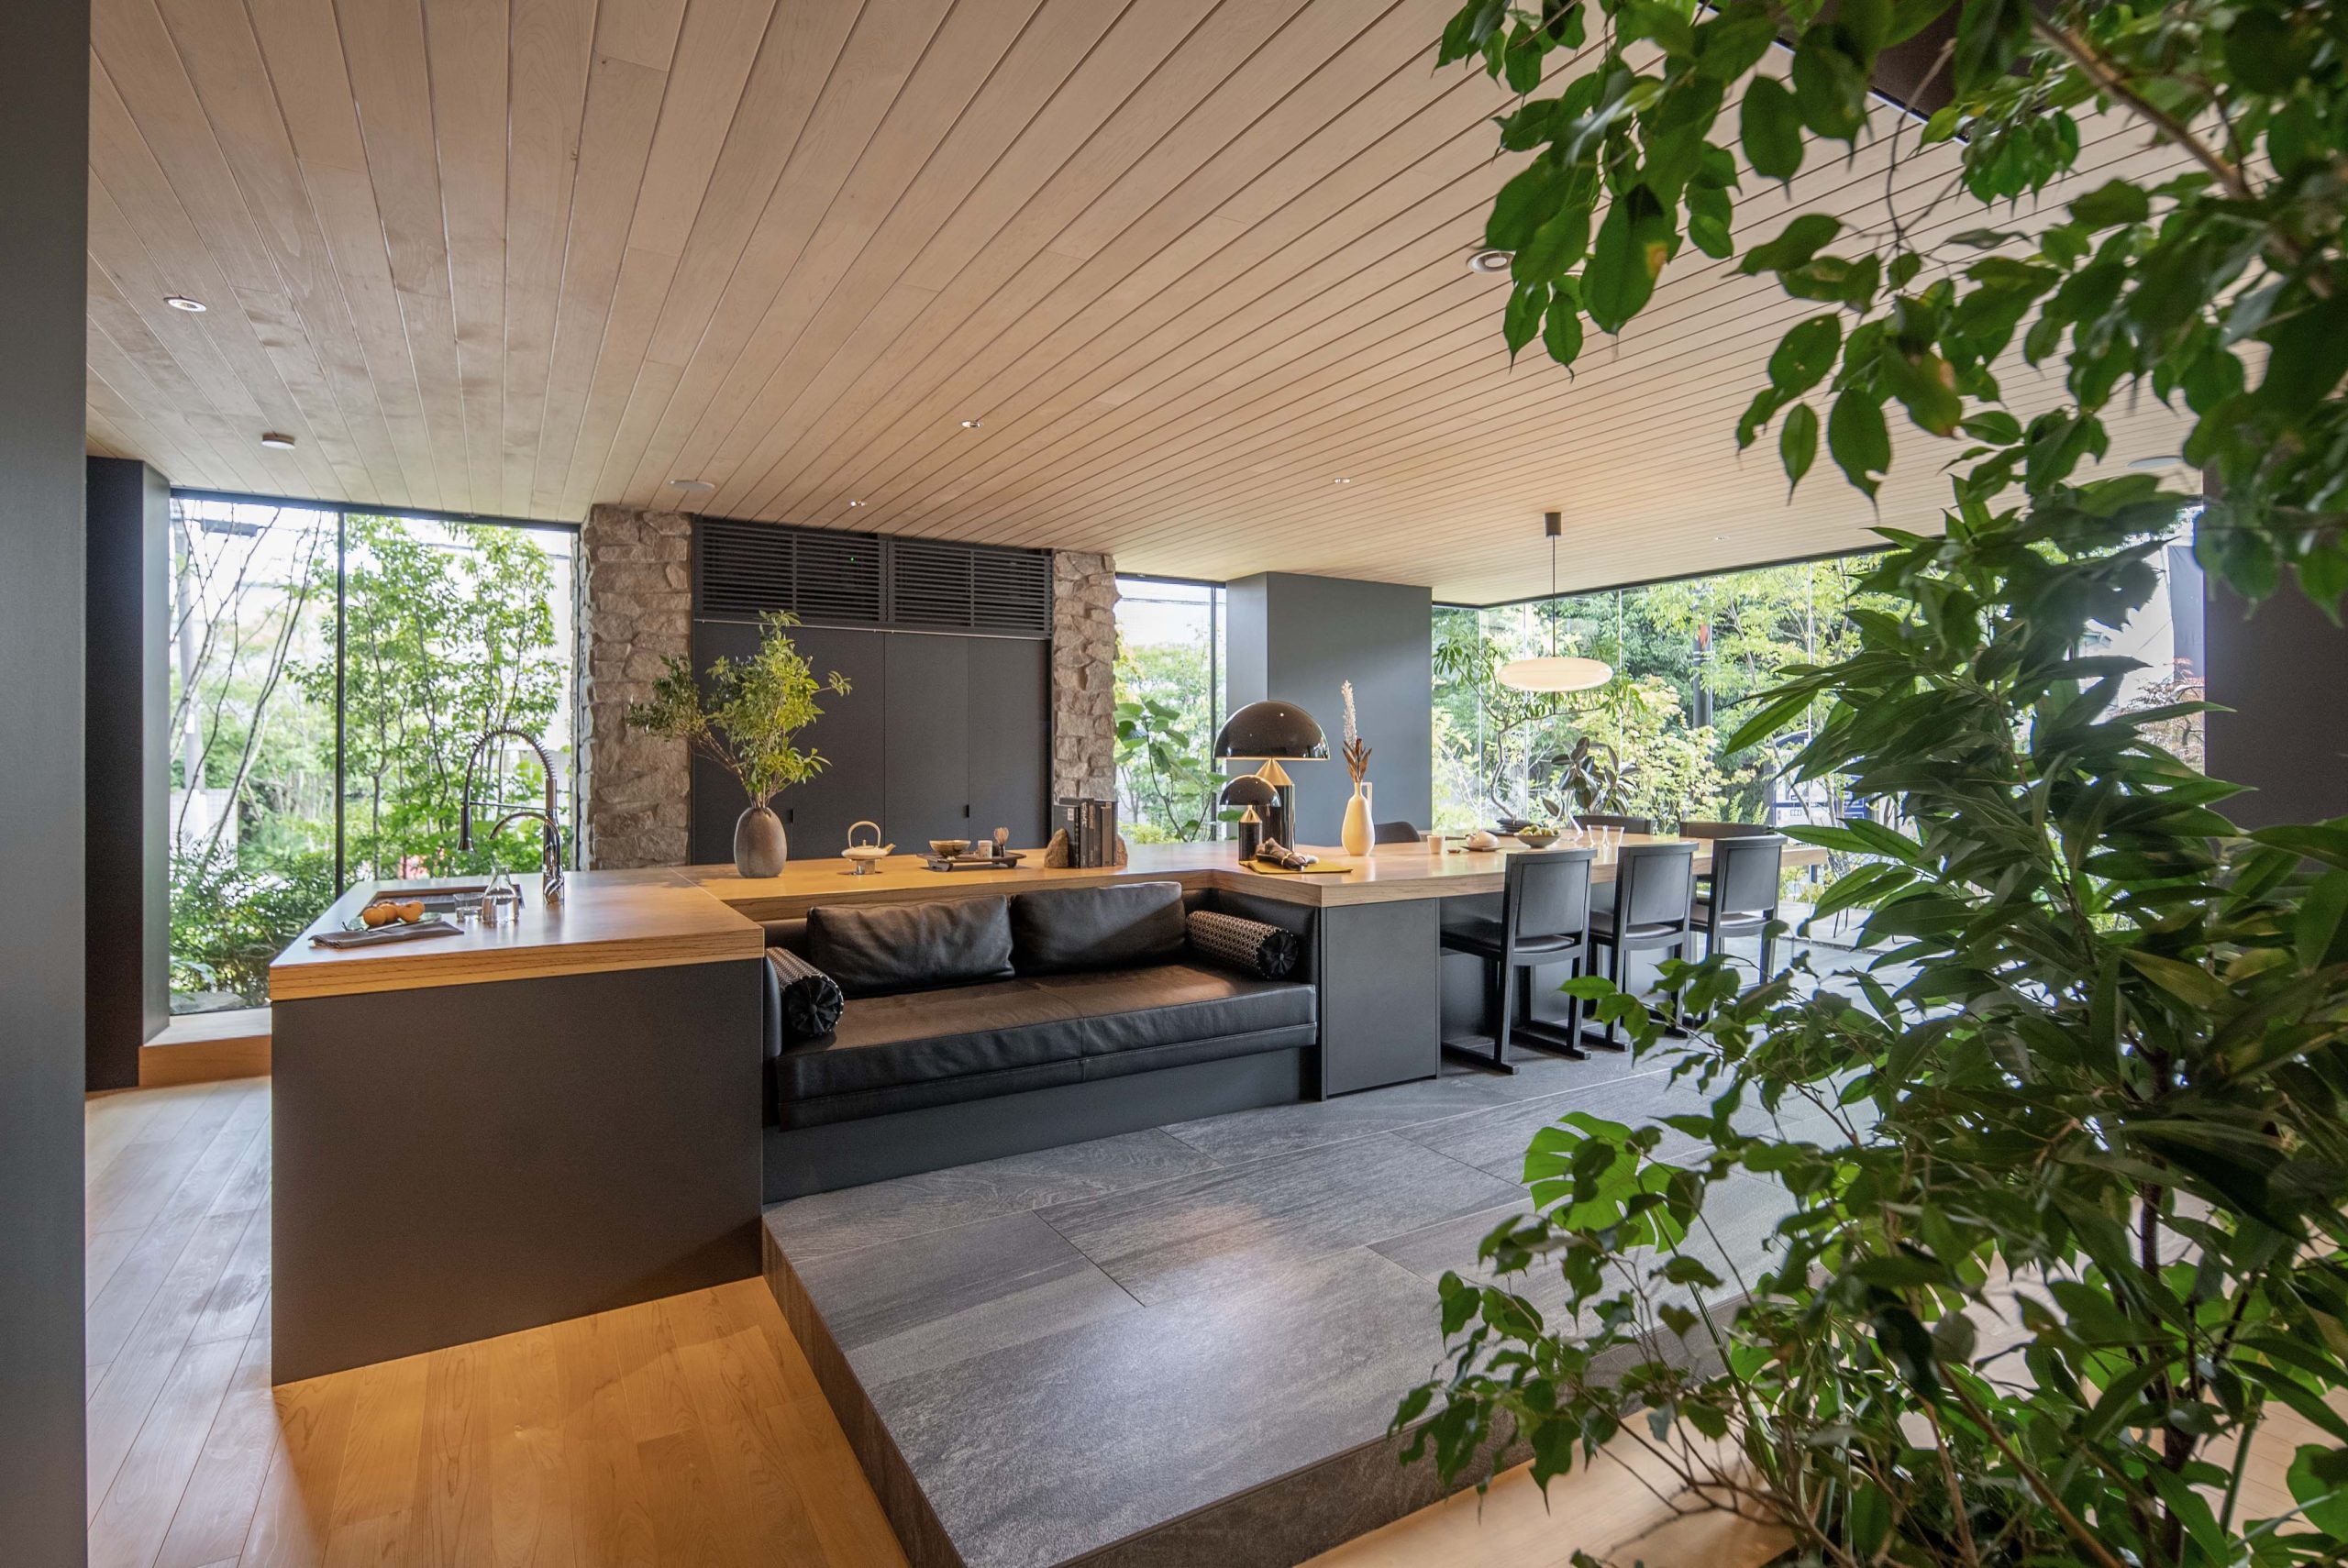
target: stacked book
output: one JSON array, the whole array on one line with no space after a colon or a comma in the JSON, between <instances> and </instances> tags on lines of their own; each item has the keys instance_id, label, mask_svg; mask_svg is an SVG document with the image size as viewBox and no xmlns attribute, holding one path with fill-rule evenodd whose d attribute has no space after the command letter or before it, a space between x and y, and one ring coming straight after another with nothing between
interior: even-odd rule
<instances>
[{"instance_id":1,"label":"stacked book","mask_svg":"<svg viewBox=\"0 0 2348 1568\"><path fill-rule=\"evenodd\" d=\"M1066 834L1069 853L1069 865L1077 867L1105 867L1116 865L1117 806L1113 799L1071 797L1059 799L1060 830Z\"/></svg>"}]
</instances>

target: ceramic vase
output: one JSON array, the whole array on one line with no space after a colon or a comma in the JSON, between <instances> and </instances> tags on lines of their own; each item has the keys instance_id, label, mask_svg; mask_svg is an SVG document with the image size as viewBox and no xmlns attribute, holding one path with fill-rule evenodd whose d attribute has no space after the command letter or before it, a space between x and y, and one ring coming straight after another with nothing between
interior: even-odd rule
<instances>
[{"instance_id":1,"label":"ceramic vase","mask_svg":"<svg viewBox=\"0 0 2348 1568\"><path fill-rule=\"evenodd\" d=\"M1361 856L1370 853L1374 843L1370 801L1370 786L1365 782L1357 782L1352 795L1346 806L1341 831L1341 845L1349 856Z\"/></svg>"},{"instance_id":2,"label":"ceramic vase","mask_svg":"<svg viewBox=\"0 0 2348 1568\"><path fill-rule=\"evenodd\" d=\"M787 835L780 817L768 806L762 803L750 806L738 817L734 836L734 859L738 873L745 878L771 878L782 873L787 856Z\"/></svg>"}]
</instances>

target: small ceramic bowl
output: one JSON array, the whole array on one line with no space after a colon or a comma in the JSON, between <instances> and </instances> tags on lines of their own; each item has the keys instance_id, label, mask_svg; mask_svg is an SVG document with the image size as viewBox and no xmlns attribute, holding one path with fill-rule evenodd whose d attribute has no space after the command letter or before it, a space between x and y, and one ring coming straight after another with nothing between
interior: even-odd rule
<instances>
[{"instance_id":1,"label":"small ceramic bowl","mask_svg":"<svg viewBox=\"0 0 2348 1568\"><path fill-rule=\"evenodd\" d=\"M951 859L961 856L970 848L970 841L963 839L941 839L929 841L929 847L935 855L943 859Z\"/></svg>"},{"instance_id":2,"label":"small ceramic bowl","mask_svg":"<svg viewBox=\"0 0 2348 1568\"><path fill-rule=\"evenodd\" d=\"M1554 832L1528 829L1520 829L1515 835L1519 841L1528 848L1535 850L1545 849L1556 843L1560 835Z\"/></svg>"}]
</instances>

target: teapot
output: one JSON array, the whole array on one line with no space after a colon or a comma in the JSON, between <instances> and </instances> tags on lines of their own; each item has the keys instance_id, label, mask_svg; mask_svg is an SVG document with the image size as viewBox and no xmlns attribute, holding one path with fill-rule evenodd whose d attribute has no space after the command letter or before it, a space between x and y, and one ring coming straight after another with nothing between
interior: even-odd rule
<instances>
[{"instance_id":1,"label":"teapot","mask_svg":"<svg viewBox=\"0 0 2348 1568\"><path fill-rule=\"evenodd\" d=\"M880 829L875 822L860 821L850 826L847 845L841 853L851 864L851 875L866 875L877 868L877 863L893 852L893 844L883 845L880 841ZM864 829L871 829L871 842L858 843L858 832Z\"/></svg>"}]
</instances>

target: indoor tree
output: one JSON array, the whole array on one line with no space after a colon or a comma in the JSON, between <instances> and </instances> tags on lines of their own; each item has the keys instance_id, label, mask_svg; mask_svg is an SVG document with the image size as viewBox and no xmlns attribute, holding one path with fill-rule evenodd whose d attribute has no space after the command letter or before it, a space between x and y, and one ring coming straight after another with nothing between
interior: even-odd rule
<instances>
[{"instance_id":1,"label":"indoor tree","mask_svg":"<svg viewBox=\"0 0 2348 1568\"><path fill-rule=\"evenodd\" d=\"M2153 187L2108 182L2032 236L1984 223L1955 259L1917 253L1903 225L1854 237L1829 214L1801 213L1740 262L1822 309L1786 334L1735 438L1776 424L1781 466L1799 485L1823 442L1846 480L1872 496L1892 460L1888 415L1951 443L1954 502L1939 536L1900 533L1862 586L1894 602L1850 611L1857 647L1763 692L1732 745L1815 716L1792 770L1893 799L1901 823L1789 831L1865 860L1819 906L1864 910L1877 970L1824 985L1795 970L1743 988L1722 961L1667 966L1665 982L1709 1022L1675 1044L1638 999L1573 982L1695 1089L1686 1112L1635 1128L1574 1114L1539 1133L1525 1160L1534 1209L1484 1242L1498 1283L1444 1282L1451 1366L1397 1413L1451 1473L1502 1438L1527 1443L1544 1482L1617 1441L1645 1445L1685 1484L1676 1506L1728 1508L1784 1527L1806 1562L2140 1565L2338 1561L2348 1538L2348 821L2241 834L2219 809L2230 793L2159 744L2198 704L2124 708L2131 661L2087 650L2155 591L2151 555L2199 498L2163 491L2153 475L2091 476L2114 399L2158 397L2192 422L2184 452L2211 480L2195 525L2199 558L2254 599L2295 578L2327 610L2348 586L2337 501L2348 471L2340 226L2348 17L2330 6L1874 0L1817 5L1545 4L1534 12L1474 0L1445 30L1442 59L1476 58L1529 97L1501 123L1503 145L1539 154L1498 198L1488 238L1516 254L1505 339L1571 363L1589 328L1619 332L1684 244L1726 258L1739 173L1785 180L1826 142L1866 134L1869 85L1886 47L1932 39L1928 88L1946 97L1911 145L1957 139L1964 191L1984 207L2045 188L2073 165L2084 113L2111 113L2173 147L2190 171ZM1772 1183L1787 1212L1758 1261L1711 1233L1727 1182ZM2010 411L1999 376L2014 356L2061 371L2055 406ZM2243 1485L2249 1459L2287 1443L2290 1510L2256 1507ZM1548 1323L1506 1281L1531 1266L1561 1272L1568 1316Z\"/></svg>"}]
</instances>

